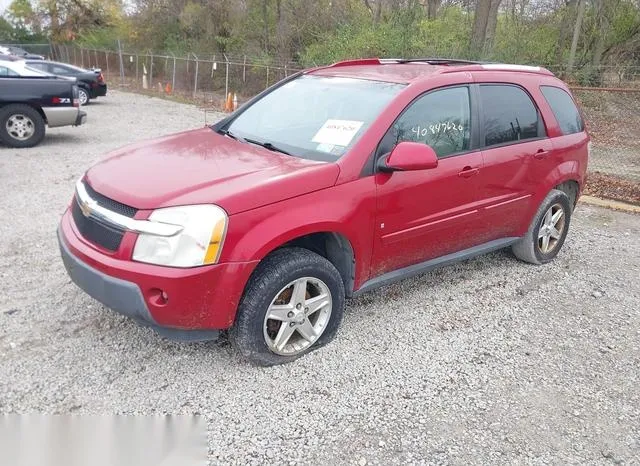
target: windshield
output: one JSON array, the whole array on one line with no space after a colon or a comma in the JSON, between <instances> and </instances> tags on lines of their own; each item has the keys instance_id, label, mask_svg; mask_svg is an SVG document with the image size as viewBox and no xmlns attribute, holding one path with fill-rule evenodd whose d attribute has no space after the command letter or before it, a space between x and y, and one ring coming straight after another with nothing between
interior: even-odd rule
<instances>
[{"instance_id":1,"label":"windshield","mask_svg":"<svg viewBox=\"0 0 640 466\"><path fill-rule=\"evenodd\" d=\"M271 92L256 102L244 111L225 129L230 136L264 145L268 148L304 158L326 161L334 161L341 157L362 135L383 109L404 86L399 84L347 78L313 76L305 75L287 83Z\"/></svg>"}]
</instances>

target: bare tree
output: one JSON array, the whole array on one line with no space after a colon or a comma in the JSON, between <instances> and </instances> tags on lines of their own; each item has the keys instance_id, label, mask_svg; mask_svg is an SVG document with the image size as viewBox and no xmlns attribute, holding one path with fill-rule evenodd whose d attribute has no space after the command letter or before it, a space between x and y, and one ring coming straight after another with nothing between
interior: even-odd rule
<instances>
[{"instance_id":1,"label":"bare tree","mask_svg":"<svg viewBox=\"0 0 640 466\"><path fill-rule=\"evenodd\" d=\"M567 43L569 39L571 30L571 26L573 22L577 5L577 0L564 0L561 13L561 19L559 25L559 32L555 50L555 62L559 64L563 62L563 55L566 50Z\"/></svg>"},{"instance_id":2,"label":"bare tree","mask_svg":"<svg viewBox=\"0 0 640 466\"><path fill-rule=\"evenodd\" d=\"M427 18L430 19L435 19L437 16L438 10L441 4L441 0L427 0L426 2Z\"/></svg>"},{"instance_id":3,"label":"bare tree","mask_svg":"<svg viewBox=\"0 0 640 466\"><path fill-rule=\"evenodd\" d=\"M471 38L470 49L474 55L484 55L491 51L493 38L495 34L498 10L502 0L477 0L474 20Z\"/></svg>"},{"instance_id":4,"label":"bare tree","mask_svg":"<svg viewBox=\"0 0 640 466\"><path fill-rule=\"evenodd\" d=\"M501 2L501 0L492 0L489 11L489 15L487 20L487 24L483 49L484 54L490 53L492 49L497 25L498 10Z\"/></svg>"},{"instance_id":5,"label":"bare tree","mask_svg":"<svg viewBox=\"0 0 640 466\"><path fill-rule=\"evenodd\" d=\"M576 52L581 30L586 4L586 0L578 0L578 11L574 29L572 41L569 58L567 66L567 72L570 73L572 72L575 61Z\"/></svg>"},{"instance_id":6,"label":"bare tree","mask_svg":"<svg viewBox=\"0 0 640 466\"><path fill-rule=\"evenodd\" d=\"M263 47L264 51L269 51L269 28L268 5L268 0L262 0L263 37Z\"/></svg>"}]
</instances>

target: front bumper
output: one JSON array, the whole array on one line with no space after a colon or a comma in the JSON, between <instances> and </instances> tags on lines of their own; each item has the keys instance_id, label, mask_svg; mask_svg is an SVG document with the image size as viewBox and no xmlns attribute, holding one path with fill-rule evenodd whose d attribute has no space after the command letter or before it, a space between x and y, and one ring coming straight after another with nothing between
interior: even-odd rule
<instances>
[{"instance_id":1,"label":"front bumper","mask_svg":"<svg viewBox=\"0 0 640 466\"><path fill-rule=\"evenodd\" d=\"M74 283L92 297L114 311L134 319L140 324L154 328L160 334L171 339L197 341L215 339L221 330L229 328L234 323L236 311L246 283L257 262L220 264L202 267L181 269L139 263L115 257L99 250L79 235L68 210L62 218L58 231L58 237L62 259L69 275ZM165 292L168 297L166 301L157 299L160 292Z\"/></svg>"}]
</instances>

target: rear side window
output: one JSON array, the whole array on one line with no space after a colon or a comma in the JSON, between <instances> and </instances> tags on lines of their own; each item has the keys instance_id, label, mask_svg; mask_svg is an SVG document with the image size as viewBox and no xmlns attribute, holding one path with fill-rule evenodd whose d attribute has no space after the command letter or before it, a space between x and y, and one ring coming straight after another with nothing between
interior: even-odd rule
<instances>
[{"instance_id":1,"label":"rear side window","mask_svg":"<svg viewBox=\"0 0 640 466\"><path fill-rule=\"evenodd\" d=\"M549 104L564 135L578 133L584 131L584 125L579 111L570 95L562 89L552 86L541 86L541 91Z\"/></svg>"},{"instance_id":2,"label":"rear side window","mask_svg":"<svg viewBox=\"0 0 640 466\"><path fill-rule=\"evenodd\" d=\"M41 71L47 71L47 66L45 63L41 63L29 62L28 65L29 67L34 68Z\"/></svg>"},{"instance_id":3,"label":"rear side window","mask_svg":"<svg viewBox=\"0 0 640 466\"><path fill-rule=\"evenodd\" d=\"M62 66L56 65L54 65L52 69L52 73L62 75L69 74L72 72L67 68Z\"/></svg>"},{"instance_id":4,"label":"rear side window","mask_svg":"<svg viewBox=\"0 0 640 466\"><path fill-rule=\"evenodd\" d=\"M489 146L516 142L539 137L542 127L539 121L538 111L528 94L520 88L512 85L480 85L480 92L484 124L484 145Z\"/></svg>"}]
</instances>

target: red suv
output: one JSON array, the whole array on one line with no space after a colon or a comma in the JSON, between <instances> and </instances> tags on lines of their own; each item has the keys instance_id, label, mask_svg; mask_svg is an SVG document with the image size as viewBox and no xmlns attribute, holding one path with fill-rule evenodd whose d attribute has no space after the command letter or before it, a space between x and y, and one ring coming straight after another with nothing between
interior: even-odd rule
<instances>
[{"instance_id":1,"label":"red suv","mask_svg":"<svg viewBox=\"0 0 640 466\"><path fill-rule=\"evenodd\" d=\"M155 329L164 336L185 340L213 339L226 328L242 354L257 364L270 365L289 361L330 341L337 333L347 298L380 286L483 253L511 246L517 258L536 264L547 263L559 253L567 234L571 216L586 176L589 140L581 115L566 85L544 68L447 60L388 60L368 59L342 62L301 72L269 88L216 125L133 145L117 151L88 170L76 186L75 196L61 221L58 233L62 256L69 275L78 286L106 306Z\"/></svg>"}]
</instances>

